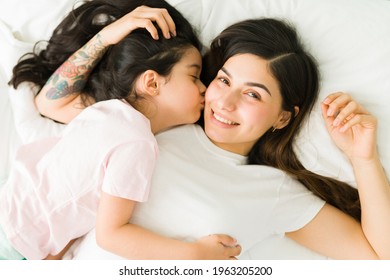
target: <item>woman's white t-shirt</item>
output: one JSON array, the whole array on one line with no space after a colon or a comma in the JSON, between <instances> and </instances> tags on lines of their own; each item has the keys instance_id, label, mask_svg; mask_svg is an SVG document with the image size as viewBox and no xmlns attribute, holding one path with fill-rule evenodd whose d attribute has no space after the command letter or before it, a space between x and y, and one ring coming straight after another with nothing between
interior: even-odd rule
<instances>
[{"instance_id":1,"label":"woman's white t-shirt","mask_svg":"<svg viewBox=\"0 0 390 280\"><path fill-rule=\"evenodd\" d=\"M245 157L221 149L214 145L207 137L202 128L196 125L184 125L156 135L159 147L159 155L152 181L151 191L147 202L138 204L130 222L137 224L165 236L182 240L193 241L206 235L218 233L228 234L236 238L243 249L243 254L252 248L258 243L274 235L297 230L306 225L320 210L325 203L309 191L302 185L278 169L257 165L247 165ZM84 242L89 245L81 245L75 258L95 258L99 254L91 255L94 250L92 233ZM101 254L100 258L113 258L108 254Z\"/></svg>"}]
</instances>

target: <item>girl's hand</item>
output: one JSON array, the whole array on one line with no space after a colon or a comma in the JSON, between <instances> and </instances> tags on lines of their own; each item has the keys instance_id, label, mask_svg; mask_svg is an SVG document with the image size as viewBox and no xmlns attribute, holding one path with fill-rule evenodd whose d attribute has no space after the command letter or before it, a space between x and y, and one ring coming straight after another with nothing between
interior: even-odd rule
<instances>
[{"instance_id":1,"label":"girl's hand","mask_svg":"<svg viewBox=\"0 0 390 280\"><path fill-rule=\"evenodd\" d=\"M339 92L328 95L327 97L321 104L322 114L326 124L327 129L331 137L337 146L347 155L350 160L358 159L363 160L369 160L377 156L376 145L376 136L377 122L376 118L372 115L358 103L352 99L350 95L340 92Z\"/></svg>"},{"instance_id":2,"label":"girl's hand","mask_svg":"<svg viewBox=\"0 0 390 280\"><path fill-rule=\"evenodd\" d=\"M221 234L213 234L202 238L195 242L196 247L197 245L198 258L206 260L236 260L236 258L241 252L241 246L237 244L237 241L233 238L227 235Z\"/></svg>"},{"instance_id":3,"label":"girl's hand","mask_svg":"<svg viewBox=\"0 0 390 280\"><path fill-rule=\"evenodd\" d=\"M140 28L146 28L148 31L155 40L159 39L157 30L153 23L156 22L165 38L170 39L171 35L176 36L176 31L175 24L166 9L158 8L152 8L145 6L140 6L102 29L99 33L105 45L110 45L115 44L122 40L123 38L134 30Z\"/></svg>"}]
</instances>

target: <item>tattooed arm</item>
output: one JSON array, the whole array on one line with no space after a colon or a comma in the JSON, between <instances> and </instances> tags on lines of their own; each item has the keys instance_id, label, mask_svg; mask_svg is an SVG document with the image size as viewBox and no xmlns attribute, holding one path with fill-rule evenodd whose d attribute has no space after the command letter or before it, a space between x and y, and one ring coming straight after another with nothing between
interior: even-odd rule
<instances>
[{"instance_id":1,"label":"tattooed arm","mask_svg":"<svg viewBox=\"0 0 390 280\"><path fill-rule=\"evenodd\" d=\"M140 6L116 21L105 27L81 48L65 61L53 74L35 98L35 102L38 109L41 114L54 120L64 123L68 123L82 111L87 106L91 105L95 102L91 97L87 98L82 92L89 75L95 66L102 57L109 46L117 43L132 31L138 28L146 28L154 39L158 39L158 33L153 23L155 21L162 31L165 38L170 38L171 34L175 35L175 25L171 17L165 9L153 8L144 6Z\"/></svg>"},{"instance_id":2,"label":"tattooed arm","mask_svg":"<svg viewBox=\"0 0 390 280\"><path fill-rule=\"evenodd\" d=\"M99 32L85 45L65 61L54 73L49 79L45 85L35 98L36 105L40 113L45 116L54 120L64 123L68 123L84 109L86 105L94 104L93 98L85 99L85 106L82 100L82 92L89 74L104 54L107 48L102 42Z\"/></svg>"}]
</instances>

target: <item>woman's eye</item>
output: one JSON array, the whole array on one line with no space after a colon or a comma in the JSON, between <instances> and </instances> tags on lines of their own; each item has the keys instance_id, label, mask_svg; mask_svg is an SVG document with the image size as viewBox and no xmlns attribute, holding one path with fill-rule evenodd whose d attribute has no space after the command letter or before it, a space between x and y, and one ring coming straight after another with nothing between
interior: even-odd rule
<instances>
[{"instance_id":1,"label":"woman's eye","mask_svg":"<svg viewBox=\"0 0 390 280\"><path fill-rule=\"evenodd\" d=\"M253 92L249 92L246 94L252 98L259 99L260 101L261 97L259 94Z\"/></svg>"},{"instance_id":2,"label":"woman's eye","mask_svg":"<svg viewBox=\"0 0 390 280\"><path fill-rule=\"evenodd\" d=\"M227 79L223 78L218 78L219 81L227 85L229 85L229 81Z\"/></svg>"}]
</instances>

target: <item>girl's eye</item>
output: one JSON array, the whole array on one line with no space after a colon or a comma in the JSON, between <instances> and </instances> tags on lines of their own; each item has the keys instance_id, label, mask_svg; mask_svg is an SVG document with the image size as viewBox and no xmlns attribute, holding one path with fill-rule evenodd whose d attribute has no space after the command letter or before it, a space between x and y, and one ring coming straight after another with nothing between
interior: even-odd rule
<instances>
[{"instance_id":1,"label":"girl's eye","mask_svg":"<svg viewBox=\"0 0 390 280\"><path fill-rule=\"evenodd\" d=\"M201 78L197 77L199 76L194 75L190 75L195 81Z\"/></svg>"}]
</instances>

